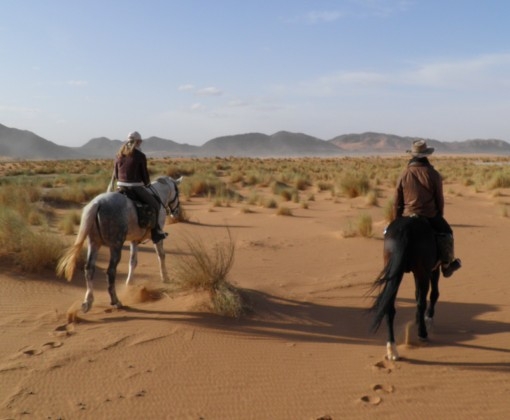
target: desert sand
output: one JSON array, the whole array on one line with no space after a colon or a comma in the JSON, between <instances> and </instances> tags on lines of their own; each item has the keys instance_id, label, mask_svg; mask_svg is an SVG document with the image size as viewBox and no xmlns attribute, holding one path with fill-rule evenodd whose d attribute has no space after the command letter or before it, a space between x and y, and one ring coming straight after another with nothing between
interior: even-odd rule
<instances>
[{"instance_id":1,"label":"desert sand","mask_svg":"<svg viewBox=\"0 0 510 420\"><path fill-rule=\"evenodd\" d=\"M293 216L277 216L274 209L256 208L250 213L241 211L242 204L215 208L205 197L182 202L191 223L167 224L167 263L169 267L181 256L179 244L187 234L212 243L227 237L227 225L236 244L235 262L227 279L242 290L251 302L252 312L238 320L217 316L204 309L204 294L166 291L159 278L157 259L150 243L142 245L134 285L126 287L128 247L118 268L118 293L126 308L111 311L105 284L107 250L103 247L96 275L96 303L88 314L79 314L78 322L68 323L68 314L77 312L85 291L83 273L77 273L71 283L58 278L51 272L23 275L13 269L0 271L0 419L397 419L507 419L510 415L510 302L508 242L510 237L510 219L501 214L501 204L510 203L510 192L501 191L498 197L459 185L446 186L446 216L456 233L456 255L462 259L463 268L450 278L439 281L441 293L428 343L419 343L412 325L415 309L413 279L407 273L398 294L396 325L401 361L385 361L386 325L375 334L369 332L370 317L366 311L372 301L364 295L382 268L382 237L385 224L380 207L368 206L362 198L333 200L329 192L317 193L307 209L289 202ZM344 237L343 233L350 220L355 220L361 210L373 216L374 237ZM386 191L381 203L392 193Z\"/></svg>"}]
</instances>

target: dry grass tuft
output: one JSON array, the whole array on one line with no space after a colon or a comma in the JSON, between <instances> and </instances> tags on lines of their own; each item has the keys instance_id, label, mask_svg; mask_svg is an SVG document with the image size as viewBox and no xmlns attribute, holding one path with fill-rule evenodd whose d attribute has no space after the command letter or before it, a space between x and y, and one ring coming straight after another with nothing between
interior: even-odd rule
<instances>
[{"instance_id":1,"label":"dry grass tuft","mask_svg":"<svg viewBox=\"0 0 510 420\"><path fill-rule=\"evenodd\" d=\"M366 237L369 238L373 236L373 227L372 218L368 213L363 213L359 215L359 216L357 224L358 232L362 237Z\"/></svg>"},{"instance_id":2,"label":"dry grass tuft","mask_svg":"<svg viewBox=\"0 0 510 420\"><path fill-rule=\"evenodd\" d=\"M45 232L35 232L31 230L27 222L17 213L9 209L4 209L0 211L0 253L9 257L13 263L17 265L20 270L26 272L35 272L42 269L54 269L65 248L66 244L56 236Z\"/></svg>"},{"instance_id":3,"label":"dry grass tuft","mask_svg":"<svg viewBox=\"0 0 510 420\"><path fill-rule=\"evenodd\" d=\"M292 216L293 214L291 209L285 206L279 206L276 214L282 216Z\"/></svg>"},{"instance_id":4,"label":"dry grass tuft","mask_svg":"<svg viewBox=\"0 0 510 420\"><path fill-rule=\"evenodd\" d=\"M239 318L246 310L240 291L227 281L227 276L233 265L235 252L235 244L231 237L228 230L228 240L224 243L208 241L212 246L206 247L202 238L184 237L185 248L182 252L183 257L177 260L174 269L174 276L182 290L204 290L210 293L213 312L223 316Z\"/></svg>"}]
</instances>

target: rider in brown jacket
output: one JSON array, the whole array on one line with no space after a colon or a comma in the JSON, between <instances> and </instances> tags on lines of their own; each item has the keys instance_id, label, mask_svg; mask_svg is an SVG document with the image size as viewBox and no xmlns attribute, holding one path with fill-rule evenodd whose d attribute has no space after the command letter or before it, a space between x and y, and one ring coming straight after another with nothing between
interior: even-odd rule
<instances>
[{"instance_id":1,"label":"rider in brown jacket","mask_svg":"<svg viewBox=\"0 0 510 420\"><path fill-rule=\"evenodd\" d=\"M394 216L398 217L415 215L427 218L437 235L439 252L442 263L442 272L445 277L449 277L461 267L461 260L454 258L454 246L452 229L443 216L444 212L444 201L442 179L440 174L430 163L427 156L433 153L434 149L427 147L426 141L420 140L414 142L410 151L412 158L398 180L394 200Z\"/></svg>"}]
</instances>

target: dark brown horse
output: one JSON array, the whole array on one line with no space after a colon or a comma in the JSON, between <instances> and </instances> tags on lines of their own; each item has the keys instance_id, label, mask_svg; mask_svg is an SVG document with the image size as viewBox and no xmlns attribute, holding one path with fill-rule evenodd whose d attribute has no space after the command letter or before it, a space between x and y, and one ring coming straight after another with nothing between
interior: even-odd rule
<instances>
[{"instance_id":1,"label":"dark brown horse","mask_svg":"<svg viewBox=\"0 0 510 420\"><path fill-rule=\"evenodd\" d=\"M396 361L399 357L396 346L394 333L395 303L399 287L405 273L412 272L414 276L415 286L415 296L417 304L416 317L416 323L418 327L418 335L421 340L426 340L428 336L426 322L426 318L432 320L439 295L438 285L439 277L439 261L435 233L427 220L420 217L401 217L394 220L387 228L384 239L384 253L385 267L373 284L371 291L378 289L379 293L375 300L371 310L374 314L372 330L377 331L385 317L388 329L387 352L387 359ZM430 288L430 303L427 311L427 296Z\"/></svg>"}]
</instances>

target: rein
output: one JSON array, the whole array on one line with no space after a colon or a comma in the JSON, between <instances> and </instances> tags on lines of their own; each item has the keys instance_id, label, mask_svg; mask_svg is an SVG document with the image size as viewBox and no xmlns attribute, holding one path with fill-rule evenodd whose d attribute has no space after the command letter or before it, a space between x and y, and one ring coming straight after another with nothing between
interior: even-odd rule
<instances>
[{"instance_id":1,"label":"rein","mask_svg":"<svg viewBox=\"0 0 510 420\"><path fill-rule=\"evenodd\" d=\"M164 204L158 192L154 189L152 185L147 186L149 189L153 194L157 200L163 207L165 210L167 215L173 214L172 213L176 210L172 209L172 205L178 200L179 196L179 192L177 187L174 182L175 193L175 197L172 200L167 203L169 204Z\"/></svg>"}]
</instances>

